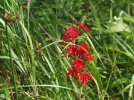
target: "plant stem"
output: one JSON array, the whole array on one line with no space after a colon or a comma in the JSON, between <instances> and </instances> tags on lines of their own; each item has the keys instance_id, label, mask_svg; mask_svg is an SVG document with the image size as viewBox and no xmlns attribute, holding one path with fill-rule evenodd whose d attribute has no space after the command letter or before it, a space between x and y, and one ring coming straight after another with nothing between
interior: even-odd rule
<instances>
[{"instance_id":1,"label":"plant stem","mask_svg":"<svg viewBox=\"0 0 134 100\"><path fill-rule=\"evenodd\" d=\"M10 64L13 78L13 83L16 95L15 94L16 100L20 100L18 98L18 93L16 81L16 71L14 66L13 65L12 56L11 51L11 47L9 37L7 26L7 21L5 19L5 32L7 36L8 46L9 55L10 59Z\"/></svg>"}]
</instances>

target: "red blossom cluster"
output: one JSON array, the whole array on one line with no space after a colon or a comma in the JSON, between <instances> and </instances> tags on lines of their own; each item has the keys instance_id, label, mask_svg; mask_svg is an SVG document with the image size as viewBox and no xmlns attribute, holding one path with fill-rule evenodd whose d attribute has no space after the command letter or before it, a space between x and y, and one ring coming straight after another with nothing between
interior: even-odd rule
<instances>
[{"instance_id":1,"label":"red blossom cluster","mask_svg":"<svg viewBox=\"0 0 134 100\"><path fill-rule=\"evenodd\" d=\"M71 64L72 68L67 72L67 76L71 76L76 78L77 79L81 81L82 85L85 85L86 84L88 79L91 80L93 80L92 74L90 72L86 72L86 67L84 61L86 59L90 61L93 61L94 59L91 55L86 44L84 43L82 43L77 45L75 44L74 46L74 41L79 35L80 37L80 32L82 28L86 33L89 33L90 31L88 27L84 24L81 21L80 24L77 28L77 30L75 27L73 23L72 22L72 27L65 31L65 32L62 38L63 40L69 43L69 47L67 48L65 52L67 54L65 55L70 55L74 57L76 59L72 60Z\"/></svg>"}]
</instances>

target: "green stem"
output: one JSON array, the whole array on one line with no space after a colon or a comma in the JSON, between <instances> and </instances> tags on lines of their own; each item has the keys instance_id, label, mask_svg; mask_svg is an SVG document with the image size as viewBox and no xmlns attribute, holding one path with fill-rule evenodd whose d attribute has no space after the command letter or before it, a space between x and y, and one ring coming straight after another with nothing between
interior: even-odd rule
<instances>
[{"instance_id":1,"label":"green stem","mask_svg":"<svg viewBox=\"0 0 134 100\"><path fill-rule=\"evenodd\" d=\"M132 97L133 93L133 89L134 85L132 85L131 84L129 92L129 96L128 100L131 100L133 96ZM134 75L133 73L131 83L133 84L134 82Z\"/></svg>"},{"instance_id":2,"label":"green stem","mask_svg":"<svg viewBox=\"0 0 134 100\"><path fill-rule=\"evenodd\" d=\"M16 95L15 94L16 100L20 100L18 98L18 91L16 81L16 74L15 76L16 72L15 67L13 65L11 51L11 49L9 37L7 26L7 21L5 19L5 32L7 36L8 46L9 55L10 59L10 64L13 77L13 83Z\"/></svg>"},{"instance_id":3,"label":"green stem","mask_svg":"<svg viewBox=\"0 0 134 100\"><path fill-rule=\"evenodd\" d=\"M97 14L96 8L92 2L92 0L89 0L89 3L91 7L93 15L95 19L95 21L97 25L99 33L101 34L102 32L101 24L99 18Z\"/></svg>"}]
</instances>

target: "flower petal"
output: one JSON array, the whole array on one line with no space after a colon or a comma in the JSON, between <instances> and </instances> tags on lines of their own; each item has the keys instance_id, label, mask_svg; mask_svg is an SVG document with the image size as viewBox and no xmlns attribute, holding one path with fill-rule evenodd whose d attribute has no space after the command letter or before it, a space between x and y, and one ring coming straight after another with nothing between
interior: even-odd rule
<instances>
[{"instance_id":1,"label":"flower petal","mask_svg":"<svg viewBox=\"0 0 134 100\"><path fill-rule=\"evenodd\" d=\"M87 45L85 43L81 43L79 46L80 50L80 52L84 53L89 52L88 49Z\"/></svg>"},{"instance_id":2,"label":"flower petal","mask_svg":"<svg viewBox=\"0 0 134 100\"><path fill-rule=\"evenodd\" d=\"M85 68L85 64L80 60L74 60L71 64L71 66L75 67L75 68L79 73L81 67L83 70Z\"/></svg>"},{"instance_id":3,"label":"flower petal","mask_svg":"<svg viewBox=\"0 0 134 100\"><path fill-rule=\"evenodd\" d=\"M72 26L72 27L65 31L64 35L63 35L62 39L68 42L72 41L73 43L75 39L76 38L80 35L79 34L76 29Z\"/></svg>"},{"instance_id":4,"label":"flower petal","mask_svg":"<svg viewBox=\"0 0 134 100\"><path fill-rule=\"evenodd\" d=\"M88 53L84 53L82 56L83 58L87 58L88 60L93 61L95 59Z\"/></svg>"},{"instance_id":5,"label":"flower petal","mask_svg":"<svg viewBox=\"0 0 134 100\"><path fill-rule=\"evenodd\" d=\"M73 49L73 45L70 45L68 49L67 47L66 53L65 51L66 55L67 55L71 53Z\"/></svg>"},{"instance_id":6,"label":"flower petal","mask_svg":"<svg viewBox=\"0 0 134 100\"><path fill-rule=\"evenodd\" d=\"M89 80L93 80L93 76L92 78L91 73L87 74L87 76Z\"/></svg>"},{"instance_id":7,"label":"flower petal","mask_svg":"<svg viewBox=\"0 0 134 100\"><path fill-rule=\"evenodd\" d=\"M84 24L81 22L80 25L85 31L85 32L89 33L87 32L90 32L89 28Z\"/></svg>"},{"instance_id":8,"label":"flower petal","mask_svg":"<svg viewBox=\"0 0 134 100\"><path fill-rule=\"evenodd\" d=\"M81 80L82 85L85 85L87 81L86 77L86 73L82 73L80 77L80 82Z\"/></svg>"},{"instance_id":9,"label":"flower petal","mask_svg":"<svg viewBox=\"0 0 134 100\"><path fill-rule=\"evenodd\" d=\"M70 76L72 72L72 70L71 70L67 72L66 76Z\"/></svg>"},{"instance_id":10,"label":"flower petal","mask_svg":"<svg viewBox=\"0 0 134 100\"><path fill-rule=\"evenodd\" d=\"M79 74L77 70L73 68L71 69L67 72L66 76L70 76L71 74L72 77L76 77L77 80L78 78L78 74Z\"/></svg>"}]
</instances>

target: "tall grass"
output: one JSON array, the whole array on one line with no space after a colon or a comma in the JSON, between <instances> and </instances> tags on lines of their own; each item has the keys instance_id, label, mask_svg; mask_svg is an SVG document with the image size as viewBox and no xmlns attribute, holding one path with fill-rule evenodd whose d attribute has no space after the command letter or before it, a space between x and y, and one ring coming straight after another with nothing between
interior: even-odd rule
<instances>
[{"instance_id":1,"label":"tall grass","mask_svg":"<svg viewBox=\"0 0 134 100\"><path fill-rule=\"evenodd\" d=\"M13 100L39 100L99 100L132 100L133 96L134 74L134 33L133 27L134 23L133 12L133 2L124 1L120 0L116 1L108 1L88 0L90 1L82 0L55 0L57 1L50 0L46 1L38 0L39 1L34 0L30 2L30 0L21 1L13 0L4 0L0 2L0 48L1 46L0 55L0 99ZM64 32L71 24L73 19L77 26L82 19L88 27L89 26L91 32L88 34L83 32L82 36L78 37L79 41L85 41L89 46L91 52L94 58L94 62L86 62L87 68L93 75L95 80L94 82L89 82L85 85L83 87L80 82L70 77L66 77L66 72L71 66L69 61L69 57L65 55L65 49L67 48L68 44L64 46L58 44ZM16 21L10 21L4 18L5 14L10 14L9 18ZM16 12L21 16L19 19L16 19Z\"/></svg>"}]
</instances>

